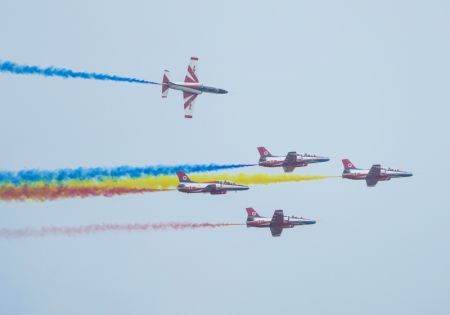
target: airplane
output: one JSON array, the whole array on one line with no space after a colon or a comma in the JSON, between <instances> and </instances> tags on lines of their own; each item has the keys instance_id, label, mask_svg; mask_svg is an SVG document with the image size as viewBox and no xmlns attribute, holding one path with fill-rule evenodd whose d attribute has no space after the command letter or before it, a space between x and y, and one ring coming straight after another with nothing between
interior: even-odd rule
<instances>
[{"instance_id":1,"label":"airplane","mask_svg":"<svg viewBox=\"0 0 450 315\"><path fill-rule=\"evenodd\" d=\"M292 228L298 225L308 225L315 224L316 221L294 216L284 216L283 210L275 210L272 218L262 217L251 207L246 208L247 214L247 219L246 223L247 227L270 228L273 237L278 237L281 235L283 228Z\"/></svg>"},{"instance_id":2,"label":"airplane","mask_svg":"<svg viewBox=\"0 0 450 315\"><path fill-rule=\"evenodd\" d=\"M309 164L329 161L330 159L326 157L322 157L314 155L306 154L298 154L295 152L290 152L285 156L275 156L270 153L266 148L261 146L256 149L259 151L260 157L259 162L259 166L268 167L283 167L285 172L291 172L297 167L301 167L306 166Z\"/></svg>"},{"instance_id":3,"label":"airplane","mask_svg":"<svg viewBox=\"0 0 450 315\"><path fill-rule=\"evenodd\" d=\"M411 172L401 171L397 169L385 168L381 168L381 164L375 164L369 169L360 169L356 167L351 161L347 159L343 159L342 161L344 168L342 175L343 178L351 179L356 180L361 180L365 179L368 187L374 187L378 181L387 181L393 178L410 177L413 175Z\"/></svg>"},{"instance_id":4,"label":"airplane","mask_svg":"<svg viewBox=\"0 0 450 315\"><path fill-rule=\"evenodd\" d=\"M199 82L197 75L197 67L198 57L191 57L190 63L188 67L188 72L185 77L184 82L170 82L170 72L166 69L163 76L162 85L162 98L167 98L168 93L170 88L171 89L183 91L185 118L192 118L194 106L197 96L203 93L224 94L229 93L225 90L213 87L206 86Z\"/></svg>"},{"instance_id":5,"label":"airplane","mask_svg":"<svg viewBox=\"0 0 450 315\"><path fill-rule=\"evenodd\" d=\"M228 191L235 191L248 190L249 188L248 186L236 184L232 182L228 181L223 181L201 182L195 182L191 181L189 177L185 173L181 171L176 172L180 183L177 187L178 191L186 193L209 193L213 195L224 194Z\"/></svg>"}]
</instances>

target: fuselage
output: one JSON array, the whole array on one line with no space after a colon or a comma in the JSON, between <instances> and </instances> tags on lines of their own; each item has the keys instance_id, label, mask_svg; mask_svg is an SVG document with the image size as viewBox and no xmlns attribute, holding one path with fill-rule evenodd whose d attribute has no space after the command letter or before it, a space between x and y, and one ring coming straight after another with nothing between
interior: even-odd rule
<instances>
[{"instance_id":1,"label":"fuselage","mask_svg":"<svg viewBox=\"0 0 450 315\"><path fill-rule=\"evenodd\" d=\"M220 194L224 194L229 191L237 191L248 190L249 188L248 186L236 184L232 182L226 181L213 181L211 182L183 182L178 185L177 188L178 191L186 193L201 193Z\"/></svg>"},{"instance_id":2,"label":"fuselage","mask_svg":"<svg viewBox=\"0 0 450 315\"><path fill-rule=\"evenodd\" d=\"M297 154L297 160L289 166L297 167L301 167L306 166L309 164L316 163L325 162L329 161L329 158L314 155L306 154ZM285 156L267 156L269 157L260 158L259 162L259 166L268 167L281 167L286 165L284 163L286 158Z\"/></svg>"},{"instance_id":3,"label":"fuselage","mask_svg":"<svg viewBox=\"0 0 450 315\"><path fill-rule=\"evenodd\" d=\"M176 90L179 90L185 92L196 94L208 93L219 94L225 94L229 92L225 90L213 87L206 86L201 83L179 82L169 82L168 84L169 88Z\"/></svg>"},{"instance_id":4,"label":"fuselage","mask_svg":"<svg viewBox=\"0 0 450 315\"><path fill-rule=\"evenodd\" d=\"M314 220L306 219L301 217L289 216L284 216L282 225L278 224L274 225L272 222L271 218L261 217L248 217L246 223L247 227L251 227L266 228L273 226L285 228L292 228L298 225L307 225L314 224L317 222Z\"/></svg>"},{"instance_id":5,"label":"fuselage","mask_svg":"<svg viewBox=\"0 0 450 315\"><path fill-rule=\"evenodd\" d=\"M380 175L378 178L379 181L386 181L392 179L390 178L395 178L408 177L412 176L412 173L388 168L389 169L381 168ZM358 169L354 168L356 169L345 169L342 174L342 177L347 179L360 180L364 180L366 179L368 175L370 170L368 169Z\"/></svg>"}]
</instances>

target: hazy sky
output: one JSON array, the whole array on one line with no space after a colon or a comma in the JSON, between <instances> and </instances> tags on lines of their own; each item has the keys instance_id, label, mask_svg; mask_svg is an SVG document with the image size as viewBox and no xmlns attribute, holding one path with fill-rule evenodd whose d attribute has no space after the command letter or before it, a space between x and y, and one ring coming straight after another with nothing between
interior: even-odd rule
<instances>
[{"instance_id":1,"label":"hazy sky","mask_svg":"<svg viewBox=\"0 0 450 315\"><path fill-rule=\"evenodd\" d=\"M161 81L163 69L170 69L174 80L183 80L190 56L199 56L198 75L206 84L229 90L228 95L203 95L198 98L193 120L184 120L181 94L172 90L164 101L159 87L135 84L0 74L0 170L73 167L199 163L245 163L258 161L257 146L263 145L279 155L292 150L330 156L332 161L295 170L296 174L341 175L344 156L362 168L377 163L414 172L414 177L380 183L370 190L365 183L340 179L250 187L249 191L218 196L181 194L176 192L40 202L0 202L0 227L12 228L28 226L177 221L198 222L245 222L245 207L252 206L264 215L271 215L275 209L317 220L317 224L284 231L281 238L271 238L269 230L238 227L210 230L127 233L109 233L69 238L60 236L37 239L0 240L0 314L293 314L450 314L450 200L448 180L449 167L450 5L448 1L169 1L2 1L0 59L26 64L64 67ZM279 172L255 167L244 171Z\"/></svg>"}]
</instances>

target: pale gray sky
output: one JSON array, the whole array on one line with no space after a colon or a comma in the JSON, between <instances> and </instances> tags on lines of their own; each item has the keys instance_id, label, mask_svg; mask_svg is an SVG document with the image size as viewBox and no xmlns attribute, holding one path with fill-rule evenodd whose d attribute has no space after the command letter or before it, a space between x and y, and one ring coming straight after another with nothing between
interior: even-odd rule
<instances>
[{"instance_id":1,"label":"pale gray sky","mask_svg":"<svg viewBox=\"0 0 450 315\"><path fill-rule=\"evenodd\" d=\"M63 167L206 163L255 162L259 158L255 147L262 145L279 154L294 150L332 156L331 162L296 170L298 174L341 175L341 158L348 157L360 168L376 163L412 171L415 177L382 183L370 190L363 183L339 179L252 187L249 191L221 196L188 196L176 192L106 198L63 200L45 203L25 202L0 203L0 227L175 221L202 222L244 222L246 206L254 206L261 214L271 215L276 208L317 220L318 224L285 231L280 239L270 237L269 231L241 227L210 230L133 233L110 233L72 238L52 237L38 239L0 240L0 314L272 314L276 312L286 314L448 314L450 310L449 196L447 183L449 147L450 4L446 1L232 1L221 2L201 1L63 1L6 1L2 1L0 59L26 64L63 67L160 81L163 69L171 69L173 80L183 80L190 55L199 56L199 78L207 84L229 90L228 95L203 95L198 99L193 121L183 119L182 95L172 90L167 100L161 100L159 87L121 83L0 74L0 170L30 168L53 169ZM255 168L247 171L281 172Z\"/></svg>"}]
</instances>

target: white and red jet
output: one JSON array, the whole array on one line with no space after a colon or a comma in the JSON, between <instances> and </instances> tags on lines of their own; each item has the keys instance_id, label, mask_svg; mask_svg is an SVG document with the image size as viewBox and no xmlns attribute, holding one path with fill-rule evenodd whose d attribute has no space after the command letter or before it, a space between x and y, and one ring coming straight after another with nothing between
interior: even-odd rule
<instances>
[{"instance_id":1,"label":"white and red jet","mask_svg":"<svg viewBox=\"0 0 450 315\"><path fill-rule=\"evenodd\" d=\"M183 91L185 118L192 118L194 106L197 96L203 93L224 94L229 93L225 90L213 87L205 86L199 82L197 75L197 67L198 57L191 57L190 63L188 67L188 72L185 77L184 82L171 82L169 74L170 73L167 69L163 75L162 86L162 97L166 98L170 89L178 90Z\"/></svg>"},{"instance_id":2,"label":"white and red jet","mask_svg":"<svg viewBox=\"0 0 450 315\"><path fill-rule=\"evenodd\" d=\"M411 172L401 171L397 169L385 168L381 168L381 164L375 164L369 169L362 169L356 168L352 162L347 159L343 159L342 161L344 168L342 175L343 178L351 179L356 180L366 180L367 187L374 187L378 181L387 181L393 178L410 177L413 175Z\"/></svg>"},{"instance_id":3,"label":"white and red jet","mask_svg":"<svg viewBox=\"0 0 450 315\"><path fill-rule=\"evenodd\" d=\"M270 153L265 147L257 147L260 155L259 166L268 167L283 167L285 172L291 172L297 167L303 167L313 163L325 162L329 161L330 158L307 154L298 154L295 152L290 152L285 156L275 156Z\"/></svg>"},{"instance_id":4,"label":"white and red jet","mask_svg":"<svg viewBox=\"0 0 450 315\"><path fill-rule=\"evenodd\" d=\"M219 194L224 194L230 191L237 191L248 190L249 188L248 186L236 184L232 182L228 181L223 181L201 182L195 182L191 181L189 177L185 173L181 171L176 171L180 183L177 187L178 191L186 193L209 193L214 195Z\"/></svg>"},{"instance_id":5,"label":"white and red jet","mask_svg":"<svg viewBox=\"0 0 450 315\"><path fill-rule=\"evenodd\" d=\"M272 218L263 217L258 214L253 208L249 207L250 208L246 208L247 214L247 219L246 223L247 227L270 228L272 236L276 237L280 236L284 228L292 228L298 225L308 225L315 224L316 221L294 216L284 216L283 210L275 210Z\"/></svg>"}]
</instances>

